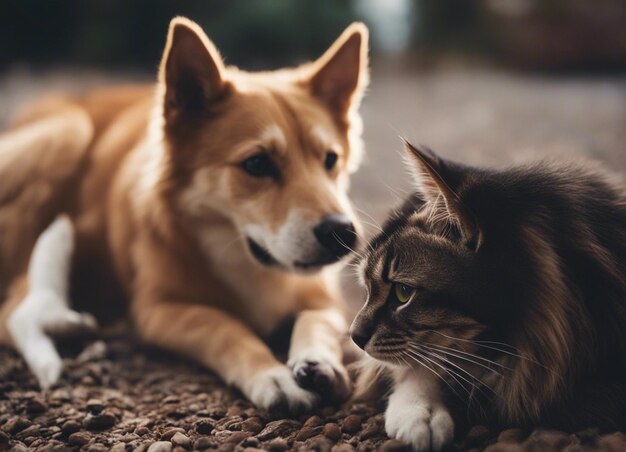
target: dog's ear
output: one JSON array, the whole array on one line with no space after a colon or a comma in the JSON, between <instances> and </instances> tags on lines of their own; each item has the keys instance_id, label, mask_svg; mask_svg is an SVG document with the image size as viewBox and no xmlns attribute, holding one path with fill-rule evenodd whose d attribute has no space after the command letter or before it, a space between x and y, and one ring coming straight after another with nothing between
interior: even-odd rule
<instances>
[{"instance_id":1,"label":"dog's ear","mask_svg":"<svg viewBox=\"0 0 626 452\"><path fill-rule=\"evenodd\" d=\"M197 24L183 17L177 17L171 21L166 45L160 68L159 77L161 86L164 90L164 114L168 121L182 114L199 112L204 109L224 95L227 85L223 77L224 65L220 55L216 48L203 31Z\"/></svg>"},{"instance_id":2,"label":"dog's ear","mask_svg":"<svg viewBox=\"0 0 626 452\"><path fill-rule=\"evenodd\" d=\"M350 107L357 108L369 79L368 68L368 29L363 23L352 23L323 55L311 65L312 73L308 81L315 96L321 99L333 110L344 115L349 111Z\"/></svg>"}]
</instances>

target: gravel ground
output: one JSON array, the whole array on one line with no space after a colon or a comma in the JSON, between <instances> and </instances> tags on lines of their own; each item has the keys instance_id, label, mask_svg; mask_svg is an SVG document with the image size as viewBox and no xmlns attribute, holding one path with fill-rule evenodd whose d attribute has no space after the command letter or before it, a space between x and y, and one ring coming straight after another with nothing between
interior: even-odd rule
<instances>
[{"instance_id":1,"label":"gravel ground","mask_svg":"<svg viewBox=\"0 0 626 452\"><path fill-rule=\"evenodd\" d=\"M21 359L12 351L0 348L0 449L52 451L64 450L103 451L147 451L151 452L217 449L221 451L289 450L346 452L357 450L408 451L402 442L385 437L382 406L358 404L342 407L322 407L316 412L294 419L274 419L254 407L235 391L224 387L217 377L194 365L141 346L122 333L91 342L80 354L65 358L66 371L61 384L42 394ZM474 426L457 441L452 450L478 450L486 447L487 451L601 450L626 451L626 436L621 433L600 436L593 428L574 434L542 430L530 432L514 429L498 432L483 426Z\"/></svg>"},{"instance_id":2,"label":"gravel ground","mask_svg":"<svg viewBox=\"0 0 626 452\"><path fill-rule=\"evenodd\" d=\"M405 446L384 436L382 406L357 405L327 408L298 419L273 419L250 405L240 394L225 387L213 374L192 364L136 344L123 328L87 345L83 352L78 344L66 345L66 372L58 386L42 395L21 359L14 352L0 347L0 449L25 450L145 450L156 451L201 449L240 450L389 450L404 450ZM626 78L538 78L483 71L452 70L434 74L413 74L399 70L388 62L379 62L363 109L368 152L361 171L354 177L353 199L371 231L410 186L395 152L400 148L398 134L428 144L446 156L470 163L500 165L534 155L582 155L599 159L616 171L626 171ZM492 431L486 426L476 426L460 434L454 449L485 449L490 451L547 450L626 450L626 438L621 432L602 436L592 426L581 433L538 430L531 432L516 430ZM125 79L129 76L64 70L40 74L22 69L0 75L0 128L17 105L51 88L73 89ZM361 293L346 276L346 292L353 310L361 304Z\"/></svg>"}]
</instances>

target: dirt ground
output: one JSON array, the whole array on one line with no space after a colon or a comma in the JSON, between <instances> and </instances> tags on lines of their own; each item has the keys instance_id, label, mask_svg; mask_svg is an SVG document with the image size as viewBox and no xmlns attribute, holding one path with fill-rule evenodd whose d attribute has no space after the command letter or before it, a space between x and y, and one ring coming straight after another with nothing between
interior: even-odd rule
<instances>
[{"instance_id":1,"label":"dirt ground","mask_svg":"<svg viewBox=\"0 0 626 452\"><path fill-rule=\"evenodd\" d=\"M356 405L341 408L325 407L300 419L274 419L250 405L237 392L225 387L213 374L190 363L137 344L122 327L87 345L83 351L76 343L64 346L66 371L60 383L48 393L40 393L22 361L12 350L0 348L0 449L25 450L142 450L157 451L202 449L237 450L331 450L336 452L356 450L405 450L405 445L384 436L382 406ZM393 206L404 196L410 185L399 158L400 135L429 145L443 155L468 163L503 165L535 156L577 155L599 159L614 171L626 173L626 78L545 78L479 70L473 71L453 69L429 74L411 73L390 62L379 62L363 110L367 153L362 169L353 178L352 197L370 233ZM527 431L518 430L492 431L486 426L477 426L457 438L454 448L496 451L591 450L626 450L626 436L621 433L601 435L591 426L583 432ZM14 69L0 77L0 128L19 104L48 89L73 89L128 79L143 79L143 75L109 75L67 70L42 73ZM353 311L361 304L361 294L346 274L346 295Z\"/></svg>"}]
</instances>

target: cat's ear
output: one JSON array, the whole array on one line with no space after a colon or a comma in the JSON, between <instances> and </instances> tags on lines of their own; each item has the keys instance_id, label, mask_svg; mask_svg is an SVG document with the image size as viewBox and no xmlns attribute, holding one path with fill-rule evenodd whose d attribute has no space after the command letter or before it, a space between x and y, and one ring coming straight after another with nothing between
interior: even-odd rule
<instances>
[{"instance_id":1,"label":"cat's ear","mask_svg":"<svg viewBox=\"0 0 626 452\"><path fill-rule=\"evenodd\" d=\"M164 114L168 121L189 113L200 112L225 94L227 84L224 79L224 67L222 59L217 49L198 25L190 20L178 16L171 21L166 45L159 74L160 85L164 88Z\"/></svg>"},{"instance_id":2,"label":"cat's ear","mask_svg":"<svg viewBox=\"0 0 626 452\"><path fill-rule=\"evenodd\" d=\"M433 209L437 209L444 217L453 222L458 226L464 241L469 247L477 248L481 238L481 233L473 213L465 206L455 190L462 176L458 171L451 170L444 160L434 153L430 148L423 146L415 146L404 139L405 148L408 156L407 161L417 185L418 190L426 202L431 203ZM442 215L434 215L435 218L442 218Z\"/></svg>"}]
</instances>

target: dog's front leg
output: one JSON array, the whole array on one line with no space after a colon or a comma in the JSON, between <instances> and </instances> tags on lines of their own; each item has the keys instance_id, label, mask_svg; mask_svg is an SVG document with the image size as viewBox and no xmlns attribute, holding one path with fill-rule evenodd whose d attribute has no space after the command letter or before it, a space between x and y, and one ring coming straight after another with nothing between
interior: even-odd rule
<instances>
[{"instance_id":1,"label":"dog's front leg","mask_svg":"<svg viewBox=\"0 0 626 452\"><path fill-rule=\"evenodd\" d=\"M343 401L349 397L351 390L351 383L347 372L342 362L342 340L345 336L347 331L347 324L341 311L334 307L318 309L310 309L300 312L296 321L292 335L289 353L288 365L292 368L298 384L304 388L313 390L331 401Z\"/></svg>"},{"instance_id":2,"label":"dog's front leg","mask_svg":"<svg viewBox=\"0 0 626 452\"><path fill-rule=\"evenodd\" d=\"M210 306L159 300L153 295L142 300L136 300L133 304L133 317L140 336L147 342L189 357L213 370L228 383L238 387L256 406L276 412L288 411L293 414L311 410L316 400L316 396L298 386L289 368L277 360L267 346L245 325L224 311Z\"/></svg>"}]
</instances>

